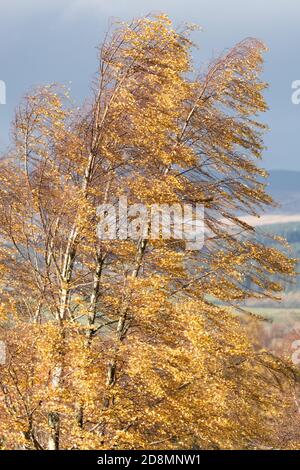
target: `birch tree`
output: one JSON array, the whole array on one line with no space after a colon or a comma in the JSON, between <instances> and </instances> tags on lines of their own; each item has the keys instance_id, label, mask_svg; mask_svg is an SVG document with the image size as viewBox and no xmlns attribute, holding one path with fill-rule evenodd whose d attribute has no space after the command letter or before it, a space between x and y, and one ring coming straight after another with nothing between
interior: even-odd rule
<instances>
[{"instance_id":1,"label":"birch tree","mask_svg":"<svg viewBox=\"0 0 300 470\"><path fill-rule=\"evenodd\" d=\"M288 366L270 355L255 351L229 306L237 307L248 298L279 297L282 285L271 280L272 273L280 274L283 280L293 275L295 262L287 258L283 252L257 241L254 228L243 222L240 214L254 214L273 202L265 191L266 172L259 166L266 126L259 121L259 115L267 109L263 94L266 84L259 79L266 47L256 39L244 40L212 62L205 70L195 74L192 62L192 26L175 30L167 16L161 15L118 24L107 35L99 51L99 63L92 94L80 108L75 107L63 87L52 85L36 89L24 97L15 115L10 148L0 161L0 211L1 335L7 345L7 363L0 367L0 435L3 448L43 449L214 448L252 448L275 445L271 427L282 419L283 411L276 407L282 396L292 408L296 374ZM97 235L97 208L102 204L116 205L120 197L126 197L129 204L203 204L205 208L206 243L201 251L187 250L185 241L171 238L153 240L142 232L138 239L101 240Z\"/></svg>"}]
</instances>

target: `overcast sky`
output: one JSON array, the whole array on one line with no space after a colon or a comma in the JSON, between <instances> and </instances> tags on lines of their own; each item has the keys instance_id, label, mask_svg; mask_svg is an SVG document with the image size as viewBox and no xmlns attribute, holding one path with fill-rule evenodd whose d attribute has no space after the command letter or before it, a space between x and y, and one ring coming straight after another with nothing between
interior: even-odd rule
<instances>
[{"instance_id":1,"label":"overcast sky","mask_svg":"<svg viewBox=\"0 0 300 470\"><path fill-rule=\"evenodd\" d=\"M6 81L7 91L7 105L0 105L0 145L4 146L8 143L9 123L13 115L14 109L22 95L35 84L57 82L67 84L71 82L72 95L79 103L89 92L89 85L97 66L97 54L95 46L100 43L110 20L114 17L127 19L149 13L162 11L168 13L175 22L193 22L202 26L203 31L195 33L194 38L201 48L193 55L197 63L206 62L212 57L232 46L243 38L250 36L262 39L270 49L266 57L264 77L271 86L265 94L271 110L264 117L271 130L265 139L268 149L264 156L264 166L269 169L285 169L300 170L298 143L300 135L300 105L292 105L291 96L292 92L291 85L294 80L300 80L300 0L252 0L248 2L236 0L85 0L0 0L0 80Z\"/></svg>"}]
</instances>

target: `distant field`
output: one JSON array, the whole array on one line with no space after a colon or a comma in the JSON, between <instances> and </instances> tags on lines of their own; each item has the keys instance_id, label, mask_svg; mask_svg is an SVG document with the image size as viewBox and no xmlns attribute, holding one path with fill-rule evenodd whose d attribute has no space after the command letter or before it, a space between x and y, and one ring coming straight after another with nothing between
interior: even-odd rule
<instances>
[{"instance_id":1,"label":"distant field","mask_svg":"<svg viewBox=\"0 0 300 470\"><path fill-rule=\"evenodd\" d=\"M298 322L300 322L300 308L275 308L253 307L248 307L244 309L262 317L267 320L271 320L273 324L274 323L283 323L288 324Z\"/></svg>"},{"instance_id":2,"label":"distant field","mask_svg":"<svg viewBox=\"0 0 300 470\"><path fill-rule=\"evenodd\" d=\"M299 222L300 220L300 214L293 214L289 215L281 214L269 214L267 215L263 215L260 217L248 216L242 217L242 221L243 220L250 225L255 226L260 226L278 224L282 224L294 222Z\"/></svg>"}]
</instances>

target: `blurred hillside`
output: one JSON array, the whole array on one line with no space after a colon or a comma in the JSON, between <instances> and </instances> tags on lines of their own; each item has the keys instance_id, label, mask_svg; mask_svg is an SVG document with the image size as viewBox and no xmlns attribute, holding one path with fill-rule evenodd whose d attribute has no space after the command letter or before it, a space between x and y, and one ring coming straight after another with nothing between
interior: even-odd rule
<instances>
[{"instance_id":1,"label":"blurred hillside","mask_svg":"<svg viewBox=\"0 0 300 470\"><path fill-rule=\"evenodd\" d=\"M300 172L293 171L279 170L270 171L268 191L271 194L275 201L279 202L279 207L270 209L268 212L287 215L290 214L300 214Z\"/></svg>"}]
</instances>

